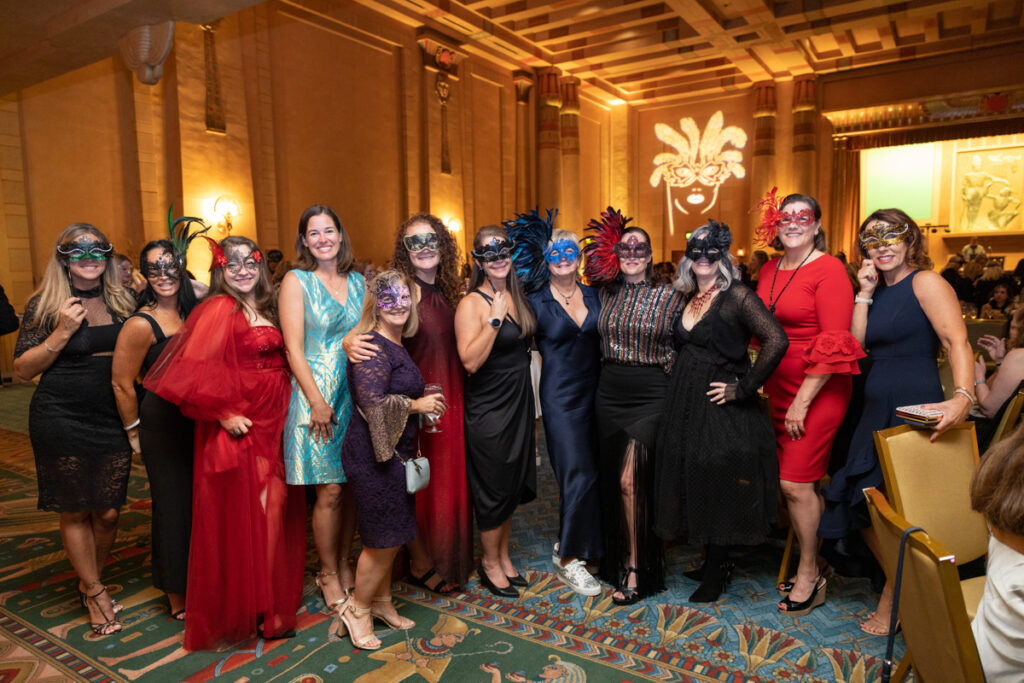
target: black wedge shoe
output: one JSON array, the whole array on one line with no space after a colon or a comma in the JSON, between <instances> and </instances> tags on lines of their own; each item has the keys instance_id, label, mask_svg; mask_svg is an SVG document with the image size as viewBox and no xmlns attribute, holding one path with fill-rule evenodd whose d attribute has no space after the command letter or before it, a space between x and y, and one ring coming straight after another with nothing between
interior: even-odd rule
<instances>
[{"instance_id":1,"label":"black wedge shoe","mask_svg":"<svg viewBox=\"0 0 1024 683\"><path fill-rule=\"evenodd\" d=\"M716 602L727 587L731 578L731 574L734 566L732 562L727 561L718 565L717 569L707 568L701 573L704 577L700 585L689 598L689 602L696 603L707 603Z\"/></svg>"},{"instance_id":2,"label":"black wedge shoe","mask_svg":"<svg viewBox=\"0 0 1024 683\"><path fill-rule=\"evenodd\" d=\"M792 601L789 596L782 599L778 605L778 611L780 615L790 616L794 617L805 616L818 607L824 604L826 599L826 593L827 581L824 577L820 577L816 583L814 589L808 599L799 603Z\"/></svg>"},{"instance_id":3,"label":"black wedge shoe","mask_svg":"<svg viewBox=\"0 0 1024 683\"><path fill-rule=\"evenodd\" d=\"M510 598L515 598L519 597L519 592L514 586L510 585L506 587L498 587L488 577L484 569L481 565L477 567L477 571L481 585L489 590L493 594L499 597Z\"/></svg>"}]
</instances>

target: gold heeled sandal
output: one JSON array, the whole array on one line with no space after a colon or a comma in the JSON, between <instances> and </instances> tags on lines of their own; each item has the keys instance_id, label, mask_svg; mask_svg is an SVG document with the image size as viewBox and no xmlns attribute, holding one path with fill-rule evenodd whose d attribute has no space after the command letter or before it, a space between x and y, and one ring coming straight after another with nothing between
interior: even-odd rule
<instances>
[{"instance_id":1,"label":"gold heeled sandal","mask_svg":"<svg viewBox=\"0 0 1024 683\"><path fill-rule=\"evenodd\" d=\"M316 575L315 582L321 593L322 598L329 611L339 614L350 596L348 592L343 589L343 593L342 597L328 604L321 580L323 577L332 576L338 576L338 571L328 572L323 570Z\"/></svg>"},{"instance_id":2,"label":"gold heeled sandal","mask_svg":"<svg viewBox=\"0 0 1024 683\"><path fill-rule=\"evenodd\" d=\"M380 602L392 604L392 598L390 594L388 595L373 597L370 609L372 617L381 620L391 628L397 630L408 630L415 627L415 622L407 618L400 615L397 623L392 621L386 616L373 611L372 607L372 603L376 603Z\"/></svg>"},{"instance_id":3,"label":"gold heeled sandal","mask_svg":"<svg viewBox=\"0 0 1024 683\"><path fill-rule=\"evenodd\" d=\"M368 650L379 650L382 646L382 642L372 633L372 616L370 607L363 608L354 605L350 598L342 608L338 615L339 623L337 634L341 637L348 634L353 646L359 649ZM356 618L360 618L366 616L371 616L370 623L371 631L369 635L357 640L351 623L348 618L350 615Z\"/></svg>"}]
</instances>

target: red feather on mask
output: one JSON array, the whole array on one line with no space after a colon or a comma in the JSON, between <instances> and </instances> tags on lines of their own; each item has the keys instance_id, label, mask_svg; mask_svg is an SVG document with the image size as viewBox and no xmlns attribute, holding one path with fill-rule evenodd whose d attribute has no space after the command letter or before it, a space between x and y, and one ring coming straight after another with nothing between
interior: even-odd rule
<instances>
[{"instance_id":1,"label":"red feather on mask","mask_svg":"<svg viewBox=\"0 0 1024 683\"><path fill-rule=\"evenodd\" d=\"M755 242L762 245L770 245L777 235L777 224L781 214L778 197L778 187L774 187L761 199L759 203L750 209L749 213L759 209L762 213L761 221L755 232Z\"/></svg>"},{"instance_id":2,"label":"red feather on mask","mask_svg":"<svg viewBox=\"0 0 1024 683\"><path fill-rule=\"evenodd\" d=\"M223 250L219 243L206 235L201 235L206 239L209 244L212 256L210 271L212 271L214 267L220 267L222 268L226 266L227 260Z\"/></svg>"},{"instance_id":3,"label":"red feather on mask","mask_svg":"<svg viewBox=\"0 0 1024 683\"><path fill-rule=\"evenodd\" d=\"M584 274L590 283L598 286L609 283L617 277L620 271L619 260L612 249L619 242L628 222L633 219L624 217L620 211L610 206L601 215L601 220L591 219L585 229L586 235L583 240L583 252L585 256Z\"/></svg>"}]
</instances>

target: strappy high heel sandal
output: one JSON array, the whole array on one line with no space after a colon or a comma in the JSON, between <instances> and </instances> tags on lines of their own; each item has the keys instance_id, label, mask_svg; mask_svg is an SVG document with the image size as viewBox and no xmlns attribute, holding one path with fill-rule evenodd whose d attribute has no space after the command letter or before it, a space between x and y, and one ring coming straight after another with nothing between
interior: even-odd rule
<instances>
[{"instance_id":1,"label":"strappy high heel sandal","mask_svg":"<svg viewBox=\"0 0 1024 683\"><path fill-rule=\"evenodd\" d=\"M372 615L370 607L361 608L354 605L350 598L342 608L338 615L339 620L338 637L348 634L354 647L364 650L379 650L382 646L382 642L372 633ZM359 618L370 615L370 634L357 640L353 629L348 617Z\"/></svg>"},{"instance_id":2,"label":"strappy high heel sandal","mask_svg":"<svg viewBox=\"0 0 1024 683\"><path fill-rule=\"evenodd\" d=\"M339 571L327 572L323 570L316 575L315 582L320 592L325 605L329 611L340 614L340 611L349 598L348 592L343 589L343 596L335 601L328 603L325 595L321 581L322 578L328 576L337 576Z\"/></svg>"},{"instance_id":3,"label":"strappy high heel sandal","mask_svg":"<svg viewBox=\"0 0 1024 683\"><path fill-rule=\"evenodd\" d=\"M622 596L622 598L616 598L613 593L612 599L613 603L620 606L624 606L634 604L640 600L640 595L637 589L628 587L628 579L631 574L636 574L638 579L638 573L636 567L627 567L620 585L617 590Z\"/></svg>"},{"instance_id":4,"label":"strappy high heel sandal","mask_svg":"<svg viewBox=\"0 0 1024 683\"><path fill-rule=\"evenodd\" d=\"M100 636L105 636L120 632L123 628L122 624L117 620L116 615L108 618L105 613L97 598L106 592L106 587L102 585L98 580L86 586L90 588L97 585L101 586L95 594L85 594L86 602L85 607L88 611L88 601L91 600L95 606L99 609L101 616L106 620L102 622L91 622L90 625L94 634ZM111 611L113 614L113 609L111 606Z\"/></svg>"},{"instance_id":5,"label":"strappy high heel sandal","mask_svg":"<svg viewBox=\"0 0 1024 683\"><path fill-rule=\"evenodd\" d=\"M388 595L373 597L370 608L372 617L380 620L387 624L390 628L397 630L408 630L415 627L415 622L407 618L400 615L397 623L390 620L387 616L373 611L373 607L372 603L385 603L392 604L392 598L390 594Z\"/></svg>"}]
</instances>

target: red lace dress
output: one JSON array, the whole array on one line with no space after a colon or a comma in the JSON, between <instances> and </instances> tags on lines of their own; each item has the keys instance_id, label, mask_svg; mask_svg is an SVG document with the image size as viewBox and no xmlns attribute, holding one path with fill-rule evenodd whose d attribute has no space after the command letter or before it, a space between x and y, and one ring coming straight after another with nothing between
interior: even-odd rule
<instances>
[{"instance_id":1,"label":"red lace dress","mask_svg":"<svg viewBox=\"0 0 1024 683\"><path fill-rule=\"evenodd\" d=\"M305 547L305 513L303 488L285 486L282 434L291 387L280 330L269 326L251 326L230 297L217 295L197 307L145 378L145 387L179 406L184 415L196 421L193 499L193 521L188 574L184 647L189 650L208 649L252 635L261 619L264 637L279 636L294 628L302 591ZM217 420L240 414L253 421L248 434L238 439L222 428Z\"/></svg>"},{"instance_id":2,"label":"red lace dress","mask_svg":"<svg viewBox=\"0 0 1024 683\"><path fill-rule=\"evenodd\" d=\"M785 356L764 386L764 391L771 397L772 419L776 435L780 479L795 482L814 482L826 475L834 438L847 410L852 390L851 375L860 373L856 360L866 355L850 332L854 294L844 267L838 259L826 254L795 270L776 271L781 259L772 259L760 270L757 293L770 309L774 306L774 314L783 327L790 343ZM785 430L785 416L806 375L832 374L813 401L805 419L805 437L795 441Z\"/></svg>"}]
</instances>

